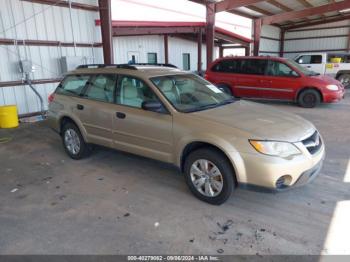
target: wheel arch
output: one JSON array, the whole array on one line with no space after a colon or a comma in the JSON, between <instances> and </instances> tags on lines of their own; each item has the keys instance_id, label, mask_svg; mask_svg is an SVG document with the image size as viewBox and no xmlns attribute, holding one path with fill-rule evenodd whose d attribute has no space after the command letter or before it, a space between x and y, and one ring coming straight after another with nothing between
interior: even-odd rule
<instances>
[{"instance_id":1,"label":"wheel arch","mask_svg":"<svg viewBox=\"0 0 350 262\"><path fill-rule=\"evenodd\" d=\"M335 78L338 79L341 75L346 74L350 74L350 70L342 70L338 71Z\"/></svg>"},{"instance_id":2,"label":"wheel arch","mask_svg":"<svg viewBox=\"0 0 350 262\"><path fill-rule=\"evenodd\" d=\"M186 159L189 155L192 152L201 148L210 148L219 152L224 155L226 159L229 163L232 169L236 185L238 177L237 179L238 172L237 174L237 169L232 159L230 158L225 150L219 146L208 142L200 141L193 141L189 143L183 148L183 149L181 153L180 162L180 168L181 172L184 172L184 167Z\"/></svg>"},{"instance_id":3,"label":"wheel arch","mask_svg":"<svg viewBox=\"0 0 350 262\"><path fill-rule=\"evenodd\" d=\"M306 90L311 90L309 89L317 91L320 94L321 102L325 101L324 100L323 95L319 88L311 86L307 86L305 87L304 87L299 90L298 91L295 98L295 101L298 101L301 94L303 92Z\"/></svg>"},{"instance_id":4,"label":"wheel arch","mask_svg":"<svg viewBox=\"0 0 350 262\"><path fill-rule=\"evenodd\" d=\"M85 129L79 120L74 118L74 117L67 115L62 115L59 119L59 131L60 135L62 133L62 129L65 124L69 122L70 122L76 125L81 133L85 141L87 141L87 134Z\"/></svg>"}]
</instances>

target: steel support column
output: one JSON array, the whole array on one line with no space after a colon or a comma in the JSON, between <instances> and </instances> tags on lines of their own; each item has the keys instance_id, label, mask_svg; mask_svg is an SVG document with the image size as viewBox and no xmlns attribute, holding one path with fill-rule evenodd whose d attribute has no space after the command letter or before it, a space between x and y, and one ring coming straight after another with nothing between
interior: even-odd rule
<instances>
[{"instance_id":1,"label":"steel support column","mask_svg":"<svg viewBox=\"0 0 350 262\"><path fill-rule=\"evenodd\" d=\"M224 56L223 52L224 54L224 49L222 45L219 45L219 58L221 58Z\"/></svg>"},{"instance_id":2,"label":"steel support column","mask_svg":"<svg viewBox=\"0 0 350 262\"><path fill-rule=\"evenodd\" d=\"M198 48L197 46L198 53L198 57L197 55L198 59L197 68L198 73L201 73L202 69L202 28L199 28L199 31L197 36L198 38L197 37L197 42Z\"/></svg>"},{"instance_id":3,"label":"steel support column","mask_svg":"<svg viewBox=\"0 0 350 262\"><path fill-rule=\"evenodd\" d=\"M261 33L262 22L261 19L255 19L254 22L254 48L253 53L254 51L254 56L258 56L259 54L260 39Z\"/></svg>"},{"instance_id":4,"label":"steel support column","mask_svg":"<svg viewBox=\"0 0 350 262\"><path fill-rule=\"evenodd\" d=\"M284 53L285 36L285 30L283 29L281 29L280 36L280 45L279 56L282 57L283 57Z\"/></svg>"},{"instance_id":5,"label":"steel support column","mask_svg":"<svg viewBox=\"0 0 350 262\"><path fill-rule=\"evenodd\" d=\"M164 36L164 59L166 64L169 63L169 56L168 41L168 36L166 33Z\"/></svg>"},{"instance_id":6,"label":"steel support column","mask_svg":"<svg viewBox=\"0 0 350 262\"><path fill-rule=\"evenodd\" d=\"M209 65L213 60L214 43L215 17L215 3L207 3L206 6L206 43L207 63L207 67L208 69Z\"/></svg>"},{"instance_id":7,"label":"steel support column","mask_svg":"<svg viewBox=\"0 0 350 262\"><path fill-rule=\"evenodd\" d=\"M99 11L100 13L101 27L102 43L103 47L104 63L107 64L113 64L114 59L113 52L112 32L112 28L111 7L111 0L100 0L98 1L99 5Z\"/></svg>"},{"instance_id":8,"label":"steel support column","mask_svg":"<svg viewBox=\"0 0 350 262\"><path fill-rule=\"evenodd\" d=\"M245 46L245 56L250 56L250 45L246 45L248 46Z\"/></svg>"}]
</instances>

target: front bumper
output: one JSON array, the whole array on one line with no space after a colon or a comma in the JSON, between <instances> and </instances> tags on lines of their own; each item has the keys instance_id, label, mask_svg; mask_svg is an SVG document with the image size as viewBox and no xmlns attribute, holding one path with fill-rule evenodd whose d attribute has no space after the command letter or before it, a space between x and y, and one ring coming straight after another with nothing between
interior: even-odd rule
<instances>
[{"instance_id":1,"label":"front bumper","mask_svg":"<svg viewBox=\"0 0 350 262\"><path fill-rule=\"evenodd\" d=\"M309 153L305 147L301 143L297 143L298 148L302 151L302 154L295 157L289 160L276 157L267 156L262 154L240 154L244 163L243 168L237 172L237 178L241 187L246 187L250 188L263 189L270 191L282 191L291 188L303 185L313 180L317 176L321 169L325 155L325 149L324 145L314 154ZM284 176L287 178L284 185L281 188L278 181Z\"/></svg>"},{"instance_id":2,"label":"front bumper","mask_svg":"<svg viewBox=\"0 0 350 262\"><path fill-rule=\"evenodd\" d=\"M330 92L325 92L323 95L323 102L328 103L337 102L343 99L345 95L345 89L342 89L338 91L332 91L334 92L328 91Z\"/></svg>"}]
</instances>

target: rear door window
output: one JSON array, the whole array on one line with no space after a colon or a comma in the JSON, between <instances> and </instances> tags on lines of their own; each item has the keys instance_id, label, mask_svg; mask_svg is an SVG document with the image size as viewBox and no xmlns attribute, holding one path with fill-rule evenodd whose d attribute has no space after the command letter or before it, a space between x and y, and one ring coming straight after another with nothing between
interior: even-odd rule
<instances>
[{"instance_id":1,"label":"rear door window","mask_svg":"<svg viewBox=\"0 0 350 262\"><path fill-rule=\"evenodd\" d=\"M95 100L97 100L105 102L114 102L114 93L116 84L117 76L118 75L110 74L102 75L104 74L99 74L94 77L90 82L86 91L84 97Z\"/></svg>"},{"instance_id":2,"label":"rear door window","mask_svg":"<svg viewBox=\"0 0 350 262\"><path fill-rule=\"evenodd\" d=\"M301 55L303 56L298 57L296 62L300 64L321 64L322 62L322 55Z\"/></svg>"},{"instance_id":3,"label":"rear door window","mask_svg":"<svg viewBox=\"0 0 350 262\"><path fill-rule=\"evenodd\" d=\"M236 59L231 59L233 60L223 60L219 62L212 67L212 71L214 72L229 73L237 73L239 70L240 65L240 61Z\"/></svg>"},{"instance_id":4,"label":"rear door window","mask_svg":"<svg viewBox=\"0 0 350 262\"><path fill-rule=\"evenodd\" d=\"M62 94L76 95L80 95L90 78L90 75L70 75L72 76L67 76L59 86L56 92Z\"/></svg>"}]
</instances>

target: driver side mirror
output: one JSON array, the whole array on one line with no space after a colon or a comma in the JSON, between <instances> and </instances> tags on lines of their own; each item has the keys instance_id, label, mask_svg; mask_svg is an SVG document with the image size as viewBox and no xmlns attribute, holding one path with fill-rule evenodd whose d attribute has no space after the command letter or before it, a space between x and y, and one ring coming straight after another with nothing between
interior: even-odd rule
<instances>
[{"instance_id":1,"label":"driver side mirror","mask_svg":"<svg viewBox=\"0 0 350 262\"><path fill-rule=\"evenodd\" d=\"M142 102L142 106L141 104L142 109L149 111L162 113L165 112L163 105L159 102L157 101L146 101Z\"/></svg>"}]
</instances>

